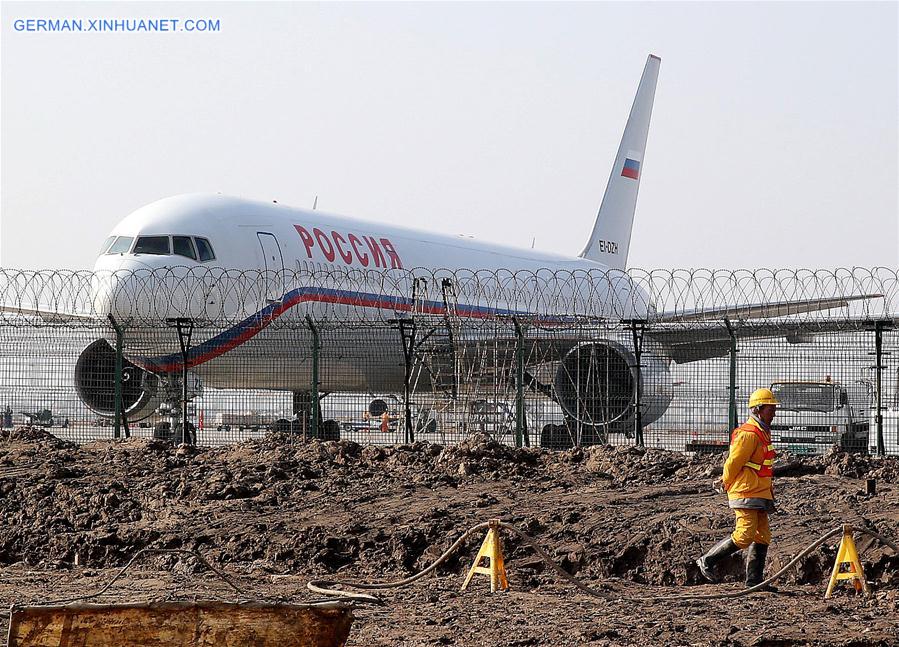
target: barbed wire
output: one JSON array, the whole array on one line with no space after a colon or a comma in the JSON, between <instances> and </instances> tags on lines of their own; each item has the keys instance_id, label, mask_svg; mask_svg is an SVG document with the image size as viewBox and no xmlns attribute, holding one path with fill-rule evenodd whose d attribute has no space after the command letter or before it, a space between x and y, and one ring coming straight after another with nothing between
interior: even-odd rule
<instances>
[{"instance_id":1,"label":"barbed wire","mask_svg":"<svg viewBox=\"0 0 899 647\"><path fill-rule=\"evenodd\" d=\"M638 319L651 323L688 324L698 319L741 320L749 317L788 322L855 321L895 318L899 312L899 270L885 267L819 270L759 269L719 270L712 269L557 270L538 271L399 269L371 271L318 266L299 270L273 271L178 267L150 270L93 271L0 269L0 325L106 325L110 311L125 325L163 325L166 319L185 317L211 325L231 324L253 318L268 325L290 326L305 325L307 315L320 322L386 323L408 313L483 321L514 317L537 323L615 322ZM745 310L736 306L792 303L788 308ZM832 309L814 309L814 301L848 299Z\"/></svg>"}]
</instances>

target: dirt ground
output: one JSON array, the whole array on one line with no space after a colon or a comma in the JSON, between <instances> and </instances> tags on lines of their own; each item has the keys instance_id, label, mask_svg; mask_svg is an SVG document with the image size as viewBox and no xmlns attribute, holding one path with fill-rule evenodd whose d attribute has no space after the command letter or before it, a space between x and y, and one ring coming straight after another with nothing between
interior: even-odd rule
<instances>
[{"instance_id":1,"label":"dirt ground","mask_svg":"<svg viewBox=\"0 0 899 647\"><path fill-rule=\"evenodd\" d=\"M741 590L742 562L738 555L725 565L726 583L702 585L693 559L730 531L732 518L723 495L711 488L723 456L689 456L657 450L604 447L559 452L509 448L480 437L450 448L425 443L387 448L363 447L347 441L297 444L278 436L215 449L173 448L163 443L136 439L79 446L58 440L42 430L23 428L0 435L0 605L38 603L92 593L102 588L137 551L145 547L195 549L255 598L281 596L297 602L315 599L304 587L309 578L396 581L427 566L471 525L498 517L532 535L565 569L607 593L610 599L591 598L560 579L518 539L506 533L503 540L511 591L490 595L487 578L479 575L464 594L458 588L483 536L472 539L432 575L406 588L384 592L385 606L359 606L348 645L899 645L899 557L889 549L858 540L873 598L865 600L844 585L831 601L822 599L836 552L837 539L818 548L781 582L781 592L719 601L632 601L625 598ZM869 527L896 540L899 536L899 461L835 453L821 458L781 458L777 466L778 513L772 519L774 539L766 573L773 572L824 532L845 523ZM235 599L235 594L191 556L162 555L146 558L99 599L103 602L188 599ZM864 479L876 478L877 494L866 496ZM7 618L0 615L0 633L7 634Z\"/></svg>"}]
</instances>

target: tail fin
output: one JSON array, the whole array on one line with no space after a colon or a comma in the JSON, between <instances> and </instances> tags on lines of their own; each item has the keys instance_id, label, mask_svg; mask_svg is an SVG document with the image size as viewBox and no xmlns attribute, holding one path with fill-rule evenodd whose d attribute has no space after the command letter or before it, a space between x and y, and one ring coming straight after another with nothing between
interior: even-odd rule
<instances>
[{"instance_id":1,"label":"tail fin","mask_svg":"<svg viewBox=\"0 0 899 647\"><path fill-rule=\"evenodd\" d=\"M616 157L604 196L588 243L579 257L602 263L613 269L625 269L627 260L636 203L655 90L661 58L649 54Z\"/></svg>"}]
</instances>

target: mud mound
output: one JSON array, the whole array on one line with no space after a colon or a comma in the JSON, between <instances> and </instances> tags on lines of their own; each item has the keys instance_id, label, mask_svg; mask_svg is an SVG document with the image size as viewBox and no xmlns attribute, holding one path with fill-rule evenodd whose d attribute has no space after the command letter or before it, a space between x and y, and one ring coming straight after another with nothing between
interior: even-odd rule
<instances>
[{"instance_id":1,"label":"mud mound","mask_svg":"<svg viewBox=\"0 0 899 647\"><path fill-rule=\"evenodd\" d=\"M0 441L15 442L25 442L39 444L46 444L56 447L74 447L74 444L60 439L50 433L41 427L26 426L23 426L12 429L0 429Z\"/></svg>"},{"instance_id":2,"label":"mud mound","mask_svg":"<svg viewBox=\"0 0 899 647\"><path fill-rule=\"evenodd\" d=\"M680 453L661 450L653 450L632 446L598 446L584 449L586 469L595 474L608 477L613 483L620 485L659 484L697 479L708 479L720 473L723 455L698 455L690 456ZM564 454L571 455L579 450L564 453L560 458L565 459Z\"/></svg>"},{"instance_id":3,"label":"mud mound","mask_svg":"<svg viewBox=\"0 0 899 647\"><path fill-rule=\"evenodd\" d=\"M823 473L860 479L876 479L885 483L899 483L899 461L892 457L886 458L839 452L833 452L817 460L823 465Z\"/></svg>"},{"instance_id":4,"label":"mud mound","mask_svg":"<svg viewBox=\"0 0 899 647\"><path fill-rule=\"evenodd\" d=\"M244 577L263 594L295 595L310 577L326 575L363 581L395 581L429 565L467 529L490 518L501 518L532 535L568 572L624 597L681 593L701 580L693 560L732 530L733 516L723 495L712 489L725 457L607 446L557 452L504 446L483 435L454 446L420 443L390 447L361 446L350 441L302 443L277 435L224 447L200 449L141 439L97 442L79 446L57 440L42 429L19 428L0 436L0 586L5 604L23 597L15 576L49 582L36 599L53 599L59 582L88 577L73 594L97 589L92 572L122 565L144 547L195 549L236 577ZM403 601L362 620L356 644L483 644L482 620L498 645L553 644L712 644L759 645L756 625L744 631L746 609L757 603L727 601L714 608L686 605L581 604L571 611L572 591L520 539L509 534L502 537L512 592L502 596L458 595L459 576L470 564L481 537L474 537L421 585L391 594ZM775 470L779 513L772 517L773 538L768 574L776 570L821 534L842 523L871 527L888 536L899 537L899 458L880 459L839 453L815 458L783 456ZM768 601L784 644L811 644L801 628L812 616L821 634L838 635L855 605L848 593L824 605L820 599L836 553L835 540L810 553L784 583L799 597L774 596ZM895 613L899 608L899 556L859 538L859 550L875 596L852 626L895 645ZM141 568L177 575L179 587L200 569L191 558L167 556L143 561ZM718 568L726 583L743 581L743 559L737 554ZM202 597L209 594L201 580L177 593ZM862 478L878 478L877 495L866 495ZM290 589L278 590L270 575L289 575ZM121 583L143 591L145 572Z\"/></svg>"},{"instance_id":5,"label":"mud mound","mask_svg":"<svg viewBox=\"0 0 899 647\"><path fill-rule=\"evenodd\" d=\"M423 443L385 447L364 447L349 441L296 443L277 435L220 448L172 447L164 442L140 439L71 445L39 429L20 428L6 434L0 448L0 562L69 568L75 563L97 567L118 566L143 547L196 548L220 563L279 573L330 574L349 568L374 578L408 574L429 564L467 527L491 517L503 517L538 538L569 571L598 581L612 578L648 584L683 585L701 582L693 560L729 529L732 515L711 485L719 473L723 456L691 456L659 450L605 446L556 452L506 446L481 435L454 446ZM896 518L859 517L858 485L846 478L881 478L886 497L899 469L899 460L834 454L822 458L789 458L788 472L798 478L784 479L789 523L805 524L798 532L808 535L830 529L833 517L860 519L888 533L898 534ZM554 579L522 543L509 537L508 549L526 582L539 587ZM834 557L825 549L807 559L794 577L795 582L821 581ZM846 479L845 493L834 499L838 510L822 518L819 486L810 479ZM743 564L737 556L723 568L737 580ZM457 572L465 558L455 555L439 572ZM13 476L4 476L3 466L18 466ZM871 560L877 563L885 554L872 551ZM829 489L843 487L840 480L827 483ZM883 561L878 577L894 562ZM878 499L871 499L868 509L877 511Z\"/></svg>"}]
</instances>

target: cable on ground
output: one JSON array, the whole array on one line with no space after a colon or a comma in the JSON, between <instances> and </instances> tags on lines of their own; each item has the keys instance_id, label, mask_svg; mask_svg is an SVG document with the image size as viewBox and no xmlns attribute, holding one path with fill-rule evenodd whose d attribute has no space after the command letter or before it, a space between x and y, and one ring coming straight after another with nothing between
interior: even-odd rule
<instances>
[{"instance_id":1,"label":"cable on ground","mask_svg":"<svg viewBox=\"0 0 899 647\"><path fill-rule=\"evenodd\" d=\"M233 582L228 576L208 562L205 558L194 550L182 549L165 549L145 548L136 552L129 561L105 586L95 593L69 598L63 598L44 602L43 605L48 606L88 600L102 596L106 592L123 576L141 556L156 554L186 554L194 557L216 575L238 594L245 597L250 597L247 593Z\"/></svg>"},{"instance_id":2,"label":"cable on ground","mask_svg":"<svg viewBox=\"0 0 899 647\"><path fill-rule=\"evenodd\" d=\"M264 597L252 596L238 585L222 571L214 566L196 551L185 549L167 549L145 548L136 552L124 567L119 570L117 574L98 591L93 593L80 596L44 601L40 606L51 606L89 600L102 596L135 564L140 557L157 554L175 554L192 556L205 566L239 595L238 603L242 604L255 602L284 603L287 599L279 597ZM305 603L306 606L326 607L331 606L336 602L343 604L347 601L341 596ZM375 597L359 595L360 601L367 601L382 604L381 600ZM10 610L0 610L0 616L7 617L11 616L11 611L21 605L13 604Z\"/></svg>"},{"instance_id":3,"label":"cable on ground","mask_svg":"<svg viewBox=\"0 0 899 647\"><path fill-rule=\"evenodd\" d=\"M567 572L554 560L543 549L530 535L507 523L500 521L499 526L511 532L532 548L537 555L561 577L589 596L596 597L606 600L647 601L714 600L741 597L762 591L770 584L779 579L802 559L829 539L843 533L843 525L825 533L794 557L783 567L767 579L755 586L735 591L713 594L701 594L642 596L624 596L592 587ZM308 582L307 589L316 593L346 600L362 602L373 602L371 596L335 588L341 586L362 590L383 590L408 586L433 571L460 547L464 541L474 533L488 528L490 522L483 522L469 528L442 554L429 566L416 574L395 582L379 583L367 583L344 580L335 581L315 580ZM899 545L873 530L853 527L853 531L869 535L899 554ZM380 603L380 598L374 598Z\"/></svg>"}]
</instances>

